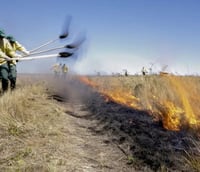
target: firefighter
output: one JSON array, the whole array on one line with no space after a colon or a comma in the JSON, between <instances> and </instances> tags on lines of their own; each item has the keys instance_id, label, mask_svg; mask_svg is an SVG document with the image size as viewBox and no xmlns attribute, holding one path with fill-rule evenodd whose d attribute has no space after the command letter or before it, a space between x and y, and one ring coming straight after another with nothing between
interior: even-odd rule
<instances>
[{"instance_id":1,"label":"firefighter","mask_svg":"<svg viewBox=\"0 0 200 172\"><path fill-rule=\"evenodd\" d=\"M148 72L146 68L144 66L142 69L142 75L146 75Z\"/></svg>"},{"instance_id":2,"label":"firefighter","mask_svg":"<svg viewBox=\"0 0 200 172\"><path fill-rule=\"evenodd\" d=\"M62 74L63 78L66 78L66 75L68 71L68 67L64 64L62 66Z\"/></svg>"},{"instance_id":3,"label":"firefighter","mask_svg":"<svg viewBox=\"0 0 200 172\"><path fill-rule=\"evenodd\" d=\"M23 53L25 55L29 55L30 53L31 52L27 51L25 47L24 47L17 41L16 40L14 37L9 35L9 36L6 37L9 41L12 46L14 51L19 51Z\"/></svg>"},{"instance_id":4,"label":"firefighter","mask_svg":"<svg viewBox=\"0 0 200 172\"><path fill-rule=\"evenodd\" d=\"M56 64L54 64L52 68L54 73L55 78L56 77L59 77L61 70L61 64L60 66L57 62Z\"/></svg>"},{"instance_id":5,"label":"firefighter","mask_svg":"<svg viewBox=\"0 0 200 172\"><path fill-rule=\"evenodd\" d=\"M6 36L3 30L0 29L0 76L2 84L2 89L3 93L8 90L9 78L9 69L7 61L11 58L14 57L18 57L18 58L22 57L20 55L16 55L12 48L10 43L9 42L6 38Z\"/></svg>"},{"instance_id":6,"label":"firefighter","mask_svg":"<svg viewBox=\"0 0 200 172\"><path fill-rule=\"evenodd\" d=\"M10 61L8 61L9 73L10 86L11 90L15 89L16 85L17 74L16 61L14 60ZM30 54L29 51L27 51L25 47L23 47L18 41L17 42L13 36L7 36L6 38L8 39L14 52L18 51L23 53L24 55L28 55Z\"/></svg>"}]
</instances>

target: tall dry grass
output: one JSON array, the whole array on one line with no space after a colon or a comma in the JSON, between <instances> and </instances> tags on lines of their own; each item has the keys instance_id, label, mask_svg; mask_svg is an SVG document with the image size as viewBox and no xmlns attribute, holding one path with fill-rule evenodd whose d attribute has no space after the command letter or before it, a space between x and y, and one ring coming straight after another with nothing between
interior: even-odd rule
<instances>
[{"instance_id":1,"label":"tall dry grass","mask_svg":"<svg viewBox=\"0 0 200 172\"><path fill-rule=\"evenodd\" d=\"M63 140L63 135L62 130L64 118L64 110L59 106L52 100L48 98L48 94L46 92L45 84L41 83L39 84L33 84L25 86L18 86L21 87L12 92L8 92L0 97L0 171L55 171L59 165L59 169L62 169L61 163L64 158L61 148L59 147Z\"/></svg>"},{"instance_id":2,"label":"tall dry grass","mask_svg":"<svg viewBox=\"0 0 200 172\"><path fill-rule=\"evenodd\" d=\"M183 127L187 126L198 129L200 126L200 108L198 105L200 101L200 95L199 97L200 87L200 77L195 77L191 76L189 77L185 76L155 75L151 75L147 76L132 76L126 77L122 76L116 77L109 76L101 77L90 77L91 80L96 84L99 91L113 97L113 95L118 95L115 100L117 101L121 98L127 99L121 102L125 105L130 106L137 109L145 110L151 112L153 116L157 119L161 120L165 123L166 121L166 128L173 130L178 130ZM136 100L135 105L130 103L128 100L127 92L130 96L134 96ZM174 119L179 124L172 124ZM113 94L117 92L120 94ZM171 123L172 126L170 126L170 121Z\"/></svg>"}]
</instances>

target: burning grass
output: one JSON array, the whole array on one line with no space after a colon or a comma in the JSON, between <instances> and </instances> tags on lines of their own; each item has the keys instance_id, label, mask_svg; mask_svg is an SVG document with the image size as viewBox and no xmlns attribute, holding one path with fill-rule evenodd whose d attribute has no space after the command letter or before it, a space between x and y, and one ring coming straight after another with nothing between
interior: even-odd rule
<instances>
[{"instance_id":1,"label":"burning grass","mask_svg":"<svg viewBox=\"0 0 200 172\"><path fill-rule=\"evenodd\" d=\"M155 171L200 171L199 164L199 141L200 113L198 104L200 101L198 94L200 86L200 77L186 77L165 75L163 76L156 75L154 76L149 76L111 77L107 76L103 77L88 77L80 80L93 87L94 94L96 94L91 101L88 101L88 107L94 115L93 119L97 120L99 127L93 130L100 130L103 132L111 132L111 135L115 135L114 139L120 144L129 143L124 145L124 149L129 150L130 156L135 158L137 163L136 165L147 165Z\"/></svg>"},{"instance_id":2,"label":"burning grass","mask_svg":"<svg viewBox=\"0 0 200 172\"><path fill-rule=\"evenodd\" d=\"M200 77L183 77L166 75L162 76L154 75L156 76L147 76L143 77L139 76L125 77L91 77L88 83L91 85L95 85L95 87L101 94L105 96L107 100L112 100L125 106L133 108L139 110L144 110L149 112L153 115L155 120L161 120L165 128L171 130L179 130L185 127L189 127L198 131L200 126L200 109L198 105L200 101L200 96L197 95L200 91Z\"/></svg>"}]
</instances>

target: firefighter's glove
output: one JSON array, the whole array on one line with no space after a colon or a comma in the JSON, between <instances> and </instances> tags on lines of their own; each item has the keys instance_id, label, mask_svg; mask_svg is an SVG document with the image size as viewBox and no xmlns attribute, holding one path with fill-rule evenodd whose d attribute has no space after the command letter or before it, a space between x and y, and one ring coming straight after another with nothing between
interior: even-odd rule
<instances>
[{"instance_id":1,"label":"firefighter's glove","mask_svg":"<svg viewBox=\"0 0 200 172\"><path fill-rule=\"evenodd\" d=\"M30 56L30 52L26 50L23 51L24 55L28 56L29 54Z\"/></svg>"}]
</instances>

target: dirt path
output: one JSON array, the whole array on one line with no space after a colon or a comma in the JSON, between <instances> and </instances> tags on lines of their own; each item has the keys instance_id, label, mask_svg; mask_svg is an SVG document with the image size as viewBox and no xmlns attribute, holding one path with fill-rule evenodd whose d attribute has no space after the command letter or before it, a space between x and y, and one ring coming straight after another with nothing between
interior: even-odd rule
<instances>
[{"instance_id":1,"label":"dirt path","mask_svg":"<svg viewBox=\"0 0 200 172\"><path fill-rule=\"evenodd\" d=\"M111 143L108 138L105 134L100 136L93 132L89 129L96 125L95 121L92 121L84 118L88 115L88 112L83 110L83 105L80 104L80 102L70 103L65 102L61 104L66 108L66 119L67 123L66 124L66 143L65 148L65 152L69 152L69 165L68 163L66 171L95 172L118 172L123 171L125 172L134 171L134 169L126 164L127 158L123 153L116 145Z\"/></svg>"}]
</instances>

